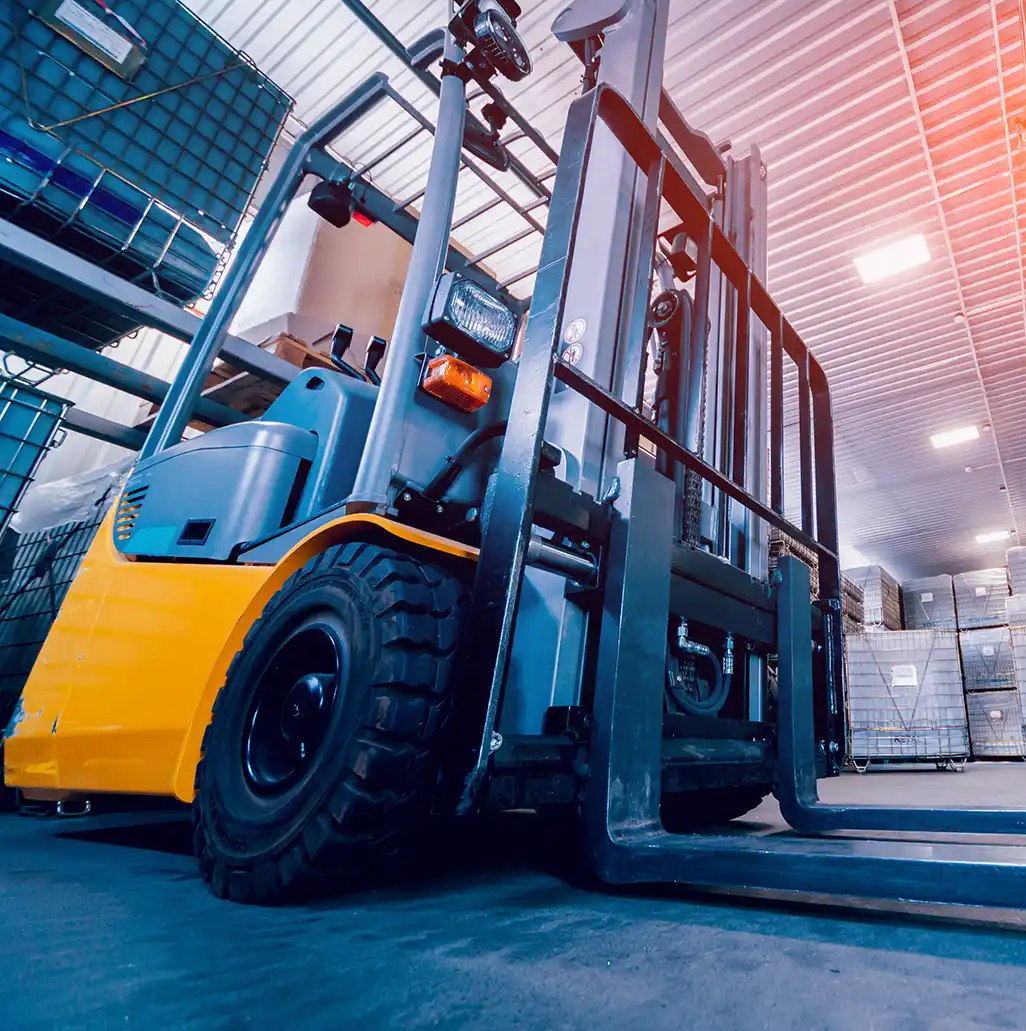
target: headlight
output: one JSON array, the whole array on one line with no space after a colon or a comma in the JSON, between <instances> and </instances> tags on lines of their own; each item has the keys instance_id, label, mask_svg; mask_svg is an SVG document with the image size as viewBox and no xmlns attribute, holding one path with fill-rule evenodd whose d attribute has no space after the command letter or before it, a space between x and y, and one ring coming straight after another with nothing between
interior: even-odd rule
<instances>
[{"instance_id":1,"label":"headlight","mask_svg":"<svg viewBox=\"0 0 1026 1031\"><path fill-rule=\"evenodd\" d=\"M520 81L530 74L532 65L528 50L514 27L515 23L497 3L489 3L487 10L483 1L479 6L479 13L474 23L474 32L479 45L489 64L500 74L511 81Z\"/></svg>"},{"instance_id":2,"label":"headlight","mask_svg":"<svg viewBox=\"0 0 1026 1031\"><path fill-rule=\"evenodd\" d=\"M517 332L517 315L476 284L450 272L443 275L437 284L424 332L448 349L481 366L494 367L500 365L511 356Z\"/></svg>"}]
</instances>

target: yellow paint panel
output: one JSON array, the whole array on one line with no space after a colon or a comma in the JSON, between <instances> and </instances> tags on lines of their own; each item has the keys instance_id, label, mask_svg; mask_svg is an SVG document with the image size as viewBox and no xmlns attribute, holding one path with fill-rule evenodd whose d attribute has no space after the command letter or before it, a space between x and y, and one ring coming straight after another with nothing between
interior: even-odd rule
<instances>
[{"instance_id":1,"label":"yellow paint panel","mask_svg":"<svg viewBox=\"0 0 1026 1031\"><path fill-rule=\"evenodd\" d=\"M5 746L5 779L9 784L31 789L172 795L191 801L194 772L211 707L231 661L250 626L285 579L317 553L343 540L385 535L458 560L476 560L477 550L371 515L343 516L314 530L274 567L135 561L118 554L112 540L113 512L100 528L41 651L25 688L20 716Z\"/></svg>"},{"instance_id":2,"label":"yellow paint panel","mask_svg":"<svg viewBox=\"0 0 1026 1031\"><path fill-rule=\"evenodd\" d=\"M418 550L445 555L452 559L473 562L477 559L478 549L406 526L376 515L355 514L341 517L320 527L301 541L282 559L238 622L220 655L213 664L210 676L199 696L195 708L195 718L185 734L178 765L173 778L173 794L183 801L192 801L195 769L199 760L203 733L209 721L214 700L223 683L230 662L241 646L246 633L272 595L292 573L304 565L317 554L336 544L353 539L370 539L380 541L395 537Z\"/></svg>"},{"instance_id":3,"label":"yellow paint panel","mask_svg":"<svg viewBox=\"0 0 1026 1031\"><path fill-rule=\"evenodd\" d=\"M112 545L112 514L103 522L41 651L23 693L22 716L5 745L6 780L15 786L167 794L184 733L194 715L197 693L243 611L274 568L132 561L120 555Z\"/></svg>"}]
</instances>

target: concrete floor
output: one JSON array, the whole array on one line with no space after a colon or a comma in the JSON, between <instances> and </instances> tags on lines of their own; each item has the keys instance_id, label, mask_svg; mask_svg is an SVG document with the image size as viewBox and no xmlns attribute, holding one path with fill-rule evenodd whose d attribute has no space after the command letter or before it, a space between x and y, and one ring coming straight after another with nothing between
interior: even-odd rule
<instances>
[{"instance_id":1,"label":"concrete floor","mask_svg":"<svg viewBox=\"0 0 1026 1031\"><path fill-rule=\"evenodd\" d=\"M535 1029L744 1031L757 1028L904 1031L1026 1027L1026 914L904 908L898 904L846 905L669 890L612 893L581 886L561 864L538 821L519 813L466 826L443 847L424 844L406 870L354 894L313 896L287 908L260 910L217 901L199 883L189 849L187 824L174 815L56 821L0 816L0 1030L9 1031L92 1028L317 1029ZM1026 765L970 766L964 774L884 770L823 785L827 800L1020 805L1026 786ZM763 824L780 822L771 803L753 817Z\"/></svg>"}]
</instances>

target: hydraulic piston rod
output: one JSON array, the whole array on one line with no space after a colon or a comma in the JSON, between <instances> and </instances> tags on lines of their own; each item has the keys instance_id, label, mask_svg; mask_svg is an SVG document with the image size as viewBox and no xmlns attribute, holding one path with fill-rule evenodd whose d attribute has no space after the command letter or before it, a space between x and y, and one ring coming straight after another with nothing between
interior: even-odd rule
<instances>
[{"instance_id":1,"label":"hydraulic piston rod","mask_svg":"<svg viewBox=\"0 0 1026 1031\"><path fill-rule=\"evenodd\" d=\"M595 582L597 570L596 560L591 555L583 555L552 543L534 534L528 545L526 560L528 565L535 566L566 576L580 585L589 585Z\"/></svg>"}]
</instances>

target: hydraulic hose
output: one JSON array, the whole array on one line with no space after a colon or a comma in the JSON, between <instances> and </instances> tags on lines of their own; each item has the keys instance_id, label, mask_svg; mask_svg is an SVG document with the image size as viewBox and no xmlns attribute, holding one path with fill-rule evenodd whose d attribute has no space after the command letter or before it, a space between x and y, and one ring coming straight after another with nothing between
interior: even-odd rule
<instances>
[{"instance_id":1,"label":"hydraulic hose","mask_svg":"<svg viewBox=\"0 0 1026 1031\"><path fill-rule=\"evenodd\" d=\"M441 500L477 451L487 441L504 435L508 426L505 419L475 429L467 436L453 455L446 457L445 464L432 478L422 492L426 499L434 501Z\"/></svg>"},{"instance_id":2,"label":"hydraulic hose","mask_svg":"<svg viewBox=\"0 0 1026 1031\"><path fill-rule=\"evenodd\" d=\"M679 650L703 660L711 667L714 685L710 695L703 700L678 691L672 671L668 670L668 682L673 697L687 715L698 716L712 716L717 714L726 702L731 687L733 667L733 637L728 635L725 648L722 669L720 663L711 648L703 644L685 639L678 641L677 646Z\"/></svg>"}]
</instances>

